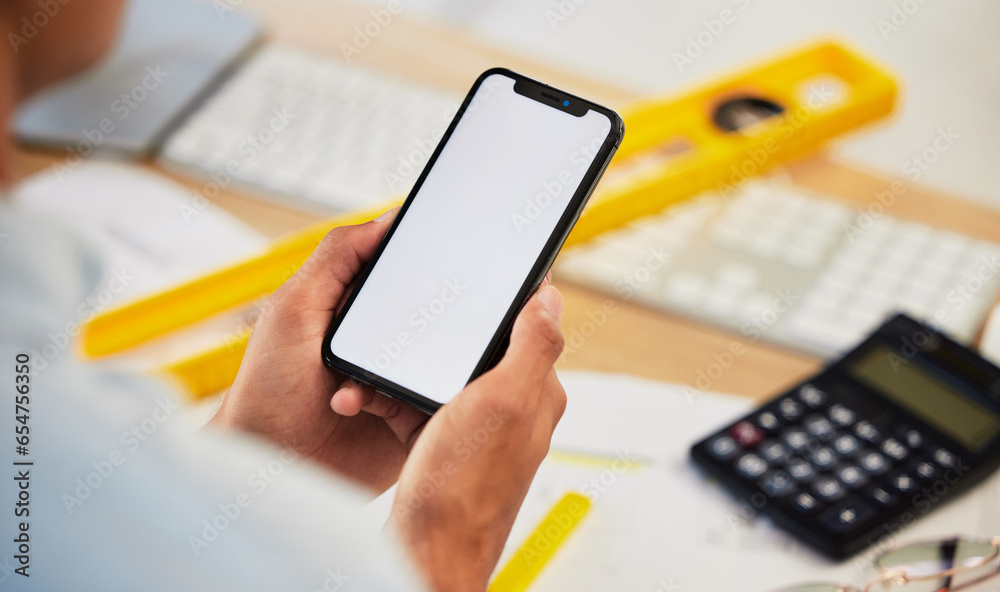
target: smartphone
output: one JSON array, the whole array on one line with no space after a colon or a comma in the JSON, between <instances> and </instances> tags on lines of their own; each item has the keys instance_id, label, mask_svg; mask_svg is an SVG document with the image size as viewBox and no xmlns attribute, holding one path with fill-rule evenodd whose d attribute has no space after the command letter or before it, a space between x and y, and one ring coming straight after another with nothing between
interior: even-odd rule
<instances>
[{"instance_id":1,"label":"smartphone","mask_svg":"<svg viewBox=\"0 0 1000 592\"><path fill-rule=\"evenodd\" d=\"M478 77L368 264L359 276L354 289L325 335L322 356L328 366L431 414L448 402L470 382L497 363L505 351L515 316L542 281L625 133L623 121L614 111L505 69L491 69Z\"/></svg>"}]
</instances>

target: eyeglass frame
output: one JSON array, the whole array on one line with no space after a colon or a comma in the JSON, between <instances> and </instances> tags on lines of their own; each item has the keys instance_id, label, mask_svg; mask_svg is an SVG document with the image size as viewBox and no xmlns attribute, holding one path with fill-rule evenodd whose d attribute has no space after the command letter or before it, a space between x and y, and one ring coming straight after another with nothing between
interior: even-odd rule
<instances>
[{"instance_id":1,"label":"eyeglass frame","mask_svg":"<svg viewBox=\"0 0 1000 592\"><path fill-rule=\"evenodd\" d=\"M838 587L838 592L871 592L876 585L884 584L886 589L892 584L901 586L914 582L950 578L962 573L983 567L1000 556L1000 535L986 538L957 537L910 543L893 547L882 552L874 562L881 573L879 577L870 581L861 588L849 585L831 584ZM985 544L990 545L993 550L974 564L970 565L959 565L931 574L914 577L907 574L906 570L900 569L888 569L877 565L880 560L890 553L896 552L909 547L935 543L943 544L950 541ZM958 588L948 587L949 592L954 592L985 581L1000 574L1000 564L998 569L972 581L961 584ZM811 586L825 585L825 582L811 582L781 589L777 592L792 592Z\"/></svg>"}]
</instances>

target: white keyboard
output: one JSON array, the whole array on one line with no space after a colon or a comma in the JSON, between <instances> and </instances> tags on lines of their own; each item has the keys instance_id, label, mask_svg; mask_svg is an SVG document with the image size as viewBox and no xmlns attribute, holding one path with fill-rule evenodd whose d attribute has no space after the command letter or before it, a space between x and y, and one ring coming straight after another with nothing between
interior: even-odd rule
<instances>
[{"instance_id":1,"label":"white keyboard","mask_svg":"<svg viewBox=\"0 0 1000 592\"><path fill-rule=\"evenodd\" d=\"M198 174L208 183L234 184L321 213L345 211L372 205L407 193L459 107L461 97L296 49L271 44L260 49L165 141L160 156L167 163ZM229 182L227 168L237 171Z\"/></svg>"},{"instance_id":2,"label":"white keyboard","mask_svg":"<svg viewBox=\"0 0 1000 592\"><path fill-rule=\"evenodd\" d=\"M1000 246L884 215L872 221L847 206L772 182L751 185L726 199L712 193L560 254L554 270L560 277L662 309L717 324L737 332L744 341L766 340L830 358L850 350L896 310L929 322L966 344L973 338L989 306L1000 290Z\"/></svg>"}]
</instances>

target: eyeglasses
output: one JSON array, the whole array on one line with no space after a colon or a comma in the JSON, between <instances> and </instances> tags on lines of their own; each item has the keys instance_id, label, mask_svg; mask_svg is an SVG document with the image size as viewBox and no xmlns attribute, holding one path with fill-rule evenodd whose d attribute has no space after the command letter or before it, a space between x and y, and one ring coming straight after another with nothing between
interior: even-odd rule
<instances>
[{"instance_id":1,"label":"eyeglasses","mask_svg":"<svg viewBox=\"0 0 1000 592\"><path fill-rule=\"evenodd\" d=\"M886 551L877 558L875 564L879 572L879 577L860 588L828 583L810 583L782 589L780 592L872 592L880 590L892 590L896 592L951 592L966 589L1000 574L1000 562L995 562L1000 555L1000 536L989 539L954 538L937 541L910 544Z\"/></svg>"}]
</instances>

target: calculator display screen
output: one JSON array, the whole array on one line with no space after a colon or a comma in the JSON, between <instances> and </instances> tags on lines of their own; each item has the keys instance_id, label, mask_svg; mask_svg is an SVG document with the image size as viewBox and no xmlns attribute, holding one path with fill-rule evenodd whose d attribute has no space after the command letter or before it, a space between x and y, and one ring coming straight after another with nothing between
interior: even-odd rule
<instances>
[{"instance_id":1,"label":"calculator display screen","mask_svg":"<svg viewBox=\"0 0 1000 592\"><path fill-rule=\"evenodd\" d=\"M889 347L881 344L876 346L847 368L848 373L856 380L872 388L972 451L980 451L1000 432L1000 415L977 403L958 389L951 386L920 365L918 361L905 358Z\"/></svg>"}]
</instances>

